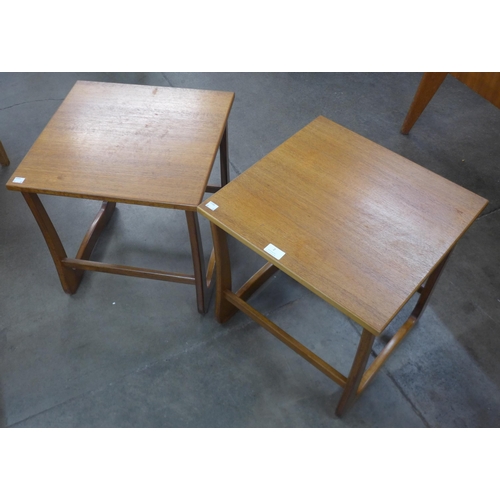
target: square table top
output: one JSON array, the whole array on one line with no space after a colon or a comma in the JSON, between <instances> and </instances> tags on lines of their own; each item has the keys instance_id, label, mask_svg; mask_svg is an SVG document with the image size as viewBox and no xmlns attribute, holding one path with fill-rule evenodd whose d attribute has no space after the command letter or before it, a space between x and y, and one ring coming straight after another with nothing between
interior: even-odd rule
<instances>
[{"instance_id":1,"label":"square table top","mask_svg":"<svg viewBox=\"0 0 500 500\"><path fill-rule=\"evenodd\" d=\"M7 188L14 190L122 202L164 207L195 210L203 197L234 98L234 93L228 92L124 84L78 81L74 86L22 161L7 184ZM17 177L25 180L21 183L12 182Z\"/></svg>"},{"instance_id":2,"label":"square table top","mask_svg":"<svg viewBox=\"0 0 500 500\"><path fill-rule=\"evenodd\" d=\"M318 117L199 206L197 210L210 220L375 335L380 334L486 206L487 200L353 132L323 117ZM285 254L278 260L264 250L271 243ZM213 210L207 207L209 201L219 206Z\"/></svg>"}]
</instances>

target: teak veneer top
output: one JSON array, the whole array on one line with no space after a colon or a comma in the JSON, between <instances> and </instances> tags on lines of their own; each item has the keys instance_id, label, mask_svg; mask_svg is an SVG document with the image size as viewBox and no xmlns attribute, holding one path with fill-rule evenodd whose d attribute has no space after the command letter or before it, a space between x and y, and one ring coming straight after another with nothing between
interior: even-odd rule
<instances>
[{"instance_id":1,"label":"teak veneer top","mask_svg":"<svg viewBox=\"0 0 500 500\"><path fill-rule=\"evenodd\" d=\"M78 81L72 89L19 166L7 184L7 189L67 196L106 200L173 208L194 209L201 202L234 98L234 93L214 91L135 85ZM21 185L11 182L16 177L26 178Z\"/></svg>"},{"instance_id":2,"label":"teak veneer top","mask_svg":"<svg viewBox=\"0 0 500 500\"><path fill-rule=\"evenodd\" d=\"M323 117L319 117L200 205L198 209L207 218L376 335L380 334L486 206L487 200ZM270 242L286 253L279 261L263 250ZM209 200L219 205L214 212L205 206Z\"/></svg>"}]
</instances>

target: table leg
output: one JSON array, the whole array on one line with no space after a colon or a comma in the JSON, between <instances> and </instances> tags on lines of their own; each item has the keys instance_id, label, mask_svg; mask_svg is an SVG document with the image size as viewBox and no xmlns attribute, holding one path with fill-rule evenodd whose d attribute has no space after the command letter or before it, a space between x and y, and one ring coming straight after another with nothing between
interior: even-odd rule
<instances>
[{"instance_id":1,"label":"table leg","mask_svg":"<svg viewBox=\"0 0 500 500\"><path fill-rule=\"evenodd\" d=\"M412 127L434 95L444 80L448 73L424 73L409 110L404 121L401 131L402 134L408 134Z\"/></svg>"},{"instance_id":2,"label":"table leg","mask_svg":"<svg viewBox=\"0 0 500 500\"><path fill-rule=\"evenodd\" d=\"M23 192L23 195L37 222L42 232L52 257L64 291L69 294L74 294L78 288L81 278L75 270L66 267L61 263L67 256L65 250L55 229L46 211L37 194L33 193Z\"/></svg>"},{"instance_id":3,"label":"table leg","mask_svg":"<svg viewBox=\"0 0 500 500\"><path fill-rule=\"evenodd\" d=\"M214 244L216 265L216 298L215 313L217 321L223 323L230 319L239 309L228 301L225 296L225 291L232 291L232 282L230 258L227 242L227 236L225 232L216 225L211 223L212 236Z\"/></svg>"},{"instance_id":4,"label":"table leg","mask_svg":"<svg viewBox=\"0 0 500 500\"><path fill-rule=\"evenodd\" d=\"M3 166L8 166L10 165L10 161L6 153L2 143L0 142L0 165Z\"/></svg>"},{"instance_id":5,"label":"table leg","mask_svg":"<svg viewBox=\"0 0 500 500\"><path fill-rule=\"evenodd\" d=\"M213 289L213 281L207 279L202 242L200 232L198 217L197 213L192 211L185 211L188 228L191 247L193 262L197 300L198 311L202 314L207 313L210 296ZM213 263L209 263L213 268Z\"/></svg>"},{"instance_id":6,"label":"table leg","mask_svg":"<svg viewBox=\"0 0 500 500\"><path fill-rule=\"evenodd\" d=\"M219 146L220 168L220 186L212 185L207 185L205 191L208 193L214 193L226 185L229 181L229 170L228 147L228 137L227 124L222 136L222 138Z\"/></svg>"},{"instance_id":7,"label":"table leg","mask_svg":"<svg viewBox=\"0 0 500 500\"><path fill-rule=\"evenodd\" d=\"M242 311L317 368L341 386L343 390L341 397L336 409L336 413L340 418L355 401L401 341L414 326L422 314L440 275L443 270L452 250L447 253L428 277L425 283L416 291L421 295L409 318L375 359L371 365L366 369L375 337L369 330L364 329L348 377L344 376L252 307L245 301L252 293L278 270L274 265L268 263L245 283L237 292L232 293L232 284L231 267L226 232L211 222L211 227L217 265L216 270L216 305L215 310L216 318L220 323L224 323L232 317L238 310Z\"/></svg>"},{"instance_id":8,"label":"table leg","mask_svg":"<svg viewBox=\"0 0 500 500\"><path fill-rule=\"evenodd\" d=\"M89 259L100 236L113 214L116 206L116 202L107 202L103 202L99 211L86 234L82 242L75 258L85 260Z\"/></svg>"},{"instance_id":9,"label":"table leg","mask_svg":"<svg viewBox=\"0 0 500 500\"><path fill-rule=\"evenodd\" d=\"M363 329L362 335L358 347L347 381L347 383L343 391L342 395L335 412L337 416L341 417L352 404L356 398L357 394L357 390L363 376L371 351L375 336L365 329Z\"/></svg>"},{"instance_id":10,"label":"table leg","mask_svg":"<svg viewBox=\"0 0 500 500\"><path fill-rule=\"evenodd\" d=\"M220 167L221 187L225 186L229 181L229 171L228 148L228 128L227 123L222 137L220 145Z\"/></svg>"},{"instance_id":11,"label":"table leg","mask_svg":"<svg viewBox=\"0 0 500 500\"><path fill-rule=\"evenodd\" d=\"M396 348L417 323L429 301L430 297L450 255L452 250L443 258L439 264L429 276L426 282L419 290L420 296L418 301L408 319L400 328L377 356L373 362L363 375L357 391L358 397L363 391L389 357Z\"/></svg>"},{"instance_id":12,"label":"table leg","mask_svg":"<svg viewBox=\"0 0 500 500\"><path fill-rule=\"evenodd\" d=\"M429 276L426 282L423 286L420 292L420 297L410 316L415 318L415 322L419 319L426 307L436 284L453 249L453 247L443 258L439 264Z\"/></svg>"},{"instance_id":13,"label":"table leg","mask_svg":"<svg viewBox=\"0 0 500 500\"><path fill-rule=\"evenodd\" d=\"M207 185L205 191L209 193L215 193L229 182L228 138L227 123L219 146L220 168L220 186L211 185ZM215 249L213 249L209 261L206 280L206 285L198 282L196 277L198 302L198 309L200 313L204 313L208 308L209 295L212 290L213 281L212 276L216 266ZM188 216L188 212L186 211L194 262L195 275L198 271L204 275L204 268L203 251L200 258L194 256L200 255L201 241L199 234L198 222L197 215L193 221L192 216ZM200 309L202 301L204 302L203 310Z\"/></svg>"}]
</instances>

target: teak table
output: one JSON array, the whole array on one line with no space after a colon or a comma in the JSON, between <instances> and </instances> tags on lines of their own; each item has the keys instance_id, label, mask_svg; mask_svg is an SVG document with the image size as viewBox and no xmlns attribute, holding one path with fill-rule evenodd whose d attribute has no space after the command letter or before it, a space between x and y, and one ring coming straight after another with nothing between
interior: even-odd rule
<instances>
[{"instance_id":1,"label":"teak table","mask_svg":"<svg viewBox=\"0 0 500 500\"><path fill-rule=\"evenodd\" d=\"M407 114L401 129L401 133L408 134L415 123L445 79L448 73L444 72L426 72L423 76ZM450 74L496 106L500 109L500 73L486 72L452 72Z\"/></svg>"},{"instance_id":2,"label":"teak table","mask_svg":"<svg viewBox=\"0 0 500 500\"><path fill-rule=\"evenodd\" d=\"M220 187L207 185L217 152L220 147L221 185L228 183L227 119L234 99L234 93L135 85L78 81L65 99L8 182L7 189L21 191L41 229L55 264L64 292L72 294L77 291L84 269L195 285L199 312L206 312L214 264L213 251L206 273L196 208L206 192L214 192ZM193 259L194 275L190 275L93 261L89 259L100 234L112 215L117 202L175 209L185 211ZM75 258L68 258L58 235L39 198L39 193L104 201L102 207L84 238Z\"/></svg>"},{"instance_id":3,"label":"teak table","mask_svg":"<svg viewBox=\"0 0 500 500\"><path fill-rule=\"evenodd\" d=\"M226 322L238 309L245 313L344 389L335 413L340 416L366 387L394 349L415 324L421 315L437 280L453 247L487 204L486 200L410 161L320 116L203 203L197 208L211 223L217 265L216 314L218 322ZM346 377L292 337L246 302L253 292L277 271L281 270L357 322L363 329L357 351L349 373ZM267 264L236 292L232 292L230 259L226 232L267 260ZM374 338L381 334L404 305L417 292L420 296L409 318L366 370Z\"/></svg>"}]
</instances>

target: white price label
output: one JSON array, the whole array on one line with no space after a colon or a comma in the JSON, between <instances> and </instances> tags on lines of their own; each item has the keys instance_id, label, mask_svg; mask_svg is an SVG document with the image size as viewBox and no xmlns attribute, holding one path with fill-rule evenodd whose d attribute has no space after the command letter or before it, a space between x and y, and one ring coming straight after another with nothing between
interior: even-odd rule
<instances>
[{"instance_id":1,"label":"white price label","mask_svg":"<svg viewBox=\"0 0 500 500\"><path fill-rule=\"evenodd\" d=\"M211 201L209 201L206 205L206 207L212 210L213 211L215 211L218 207L218 205Z\"/></svg>"},{"instance_id":2,"label":"white price label","mask_svg":"<svg viewBox=\"0 0 500 500\"><path fill-rule=\"evenodd\" d=\"M264 249L265 253L266 252L278 260L280 260L285 254L285 252L284 252L272 244L268 244Z\"/></svg>"}]
</instances>

